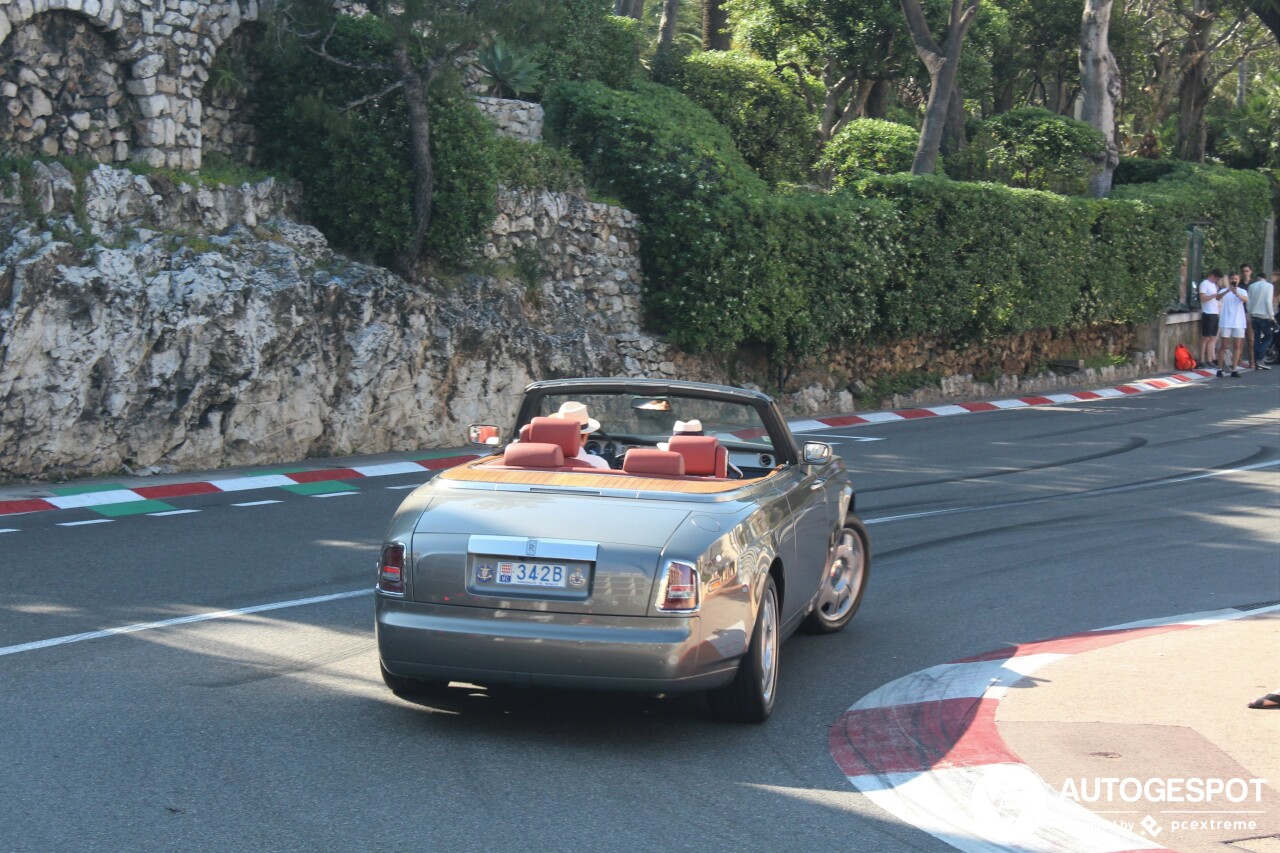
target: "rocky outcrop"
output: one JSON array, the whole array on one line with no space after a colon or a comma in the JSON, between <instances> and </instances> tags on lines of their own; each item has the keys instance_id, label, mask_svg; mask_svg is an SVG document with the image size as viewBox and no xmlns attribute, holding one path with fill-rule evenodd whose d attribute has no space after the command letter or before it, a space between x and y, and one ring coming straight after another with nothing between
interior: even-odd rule
<instances>
[{"instance_id":1,"label":"rocky outcrop","mask_svg":"<svg viewBox=\"0 0 1280 853\"><path fill-rule=\"evenodd\" d=\"M776 389L777 372L761 355L698 356L678 351L642 327L638 221L631 212L560 193L503 192L478 272L412 284L381 268L361 264L332 251L318 231L291 219L298 200L290 188L274 181L236 187L197 186L102 166L78 178L58 164L35 164L26 179L0 179L0 479L73 477L129 470L201 469L458 444L468 422L511 423L521 387L535 379L579 375L665 376ZM949 375L940 386L882 402L896 406L997 393L1028 392L1091 381L1089 377L1018 379L1001 369L1033 354L1041 360L1080 350L1091 342L1042 331L958 353L929 340L837 354L788 379L783 408L793 414L849 411L874 377L909 370ZM1140 360L1101 379L1122 378L1152 367ZM1124 346L1124 326L1091 333L1116 336L1112 346ZM990 371L990 385L975 383L977 370Z\"/></svg>"},{"instance_id":2,"label":"rocky outcrop","mask_svg":"<svg viewBox=\"0 0 1280 853\"><path fill-rule=\"evenodd\" d=\"M622 210L535 194L503 196L506 214L486 248L492 272L414 286L383 269L357 263L331 251L319 231L289 220L291 194L275 182L239 187L193 187L100 166L78 183L64 168L37 164L35 175L0 198L0 220L12 237L0 256L0 477L59 477L147 467L204 468L457 443L467 422L511 419L521 387L537 377L621 371L611 331L637 328L639 274L634 217ZM32 210L42 222L22 224Z\"/></svg>"}]
</instances>

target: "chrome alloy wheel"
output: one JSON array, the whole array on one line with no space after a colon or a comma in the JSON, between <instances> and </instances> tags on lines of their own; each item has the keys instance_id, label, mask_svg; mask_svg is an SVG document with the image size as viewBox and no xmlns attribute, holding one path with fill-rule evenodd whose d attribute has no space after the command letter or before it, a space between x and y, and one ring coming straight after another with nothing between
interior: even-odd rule
<instances>
[{"instance_id":1,"label":"chrome alloy wheel","mask_svg":"<svg viewBox=\"0 0 1280 853\"><path fill-rule=\"evenodd\" d=\"M852 529L845 527L840 531L840 535L832 550L829 569L825 576L815 611L824 621L839 622L859 600L859 595L865 579L866 558L861 537Z\"/></svg>"},{"instance_id":2,"label":"chrome alloy wheel","mask_svg":"<svg viewBox=\"0 0 1280 853\"><path fill-rule=\"evenodd\" d=\"M772 707L778 672L778 616L776 594L771 585L762 603L759 629L761 633L760 660L761 695L767 707Z\"/></svg>"}]
</instances>

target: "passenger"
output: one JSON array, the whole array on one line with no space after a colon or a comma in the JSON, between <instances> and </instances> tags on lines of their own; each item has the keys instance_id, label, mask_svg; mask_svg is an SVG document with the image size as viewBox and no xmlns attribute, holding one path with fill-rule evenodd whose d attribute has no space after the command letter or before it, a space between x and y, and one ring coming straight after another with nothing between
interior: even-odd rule
<instances>
[{"instance_id":1,"label":"passenger","mask_svg":"<svg viewBox=\"0 0 1280 853\"><path fill-rule=\"evenodd\" d=\"M575 458L592 466L599 469L609 469L610 465L607 460L586 450L585 445L591 433L600 429L600 423L596 420L589 417L587 405L573 400L562 404L560 408L552 417L575 421L581 425L580 442L579 451Z\"/></svg>"}]
</instances>

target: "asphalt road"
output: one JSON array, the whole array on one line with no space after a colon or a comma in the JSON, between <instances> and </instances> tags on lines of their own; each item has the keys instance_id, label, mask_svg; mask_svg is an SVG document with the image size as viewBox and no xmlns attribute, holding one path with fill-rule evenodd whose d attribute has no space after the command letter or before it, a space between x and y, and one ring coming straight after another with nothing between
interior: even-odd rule
<instances>
[{"instance_id":1,"label":"asphalt road","mask_svg":"<svg viewBox=\"0 0 1280 853\"><path fill-rule=\"evenodd\" d=\"M301 850L950 850L880 811L852 789L827 752L827 727L855 700L887 681L931 665L1004 646L1134 620L1280 599L1280 371L1128 398L822 432L853 468L874 554L869 591L857 619L839 636L795 636L783 647L779 706L763 727L715 723L697 696L669 699L577 693L468 690L426 707L396 699L381 684L372 634L371 571L384 526L414 476L365 482L356 493L322 499L298 494L254 507L251 494L217 494L170 501L198 513L120 518L109 524L60 527L75 510L6 518L0 547L0 851ZM14 646L110 627L340 593L346 598L17 652Z\"/></svg>"}]
</instances>

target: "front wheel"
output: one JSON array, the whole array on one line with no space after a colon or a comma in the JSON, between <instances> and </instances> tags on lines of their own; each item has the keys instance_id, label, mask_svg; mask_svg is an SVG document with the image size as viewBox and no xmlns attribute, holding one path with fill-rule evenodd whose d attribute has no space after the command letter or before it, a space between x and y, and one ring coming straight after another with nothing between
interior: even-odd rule
<instances>
[{"instance_id":1,"label":"front wheel","mask_svg":"<svg viewBox=\"0 0 1280 853\"><path fill-rule=\"evenodd\" d=\"M823 577L814 609L800 626L804 632L814 634L828 634L840 631L851 621L860 606L866 587L870 563L869 541L864 526L856 517L849 517L839 531L828 556L828 567Z\"/></svg>"},{"instance_id":2,"label":"front wheel","mask_svg":"<svg viewBox=\"0 0 1280 853\"><path fill-rule=\"evenodd\" d=\"M719 719L732 722L761 723L768 719L773 709L776 696L780 642L778 597L772 576L766 578L753 634L747 653L741 661L733 682L710 693L708 697L713 715Z\"/></svg>"}]
</instances>

